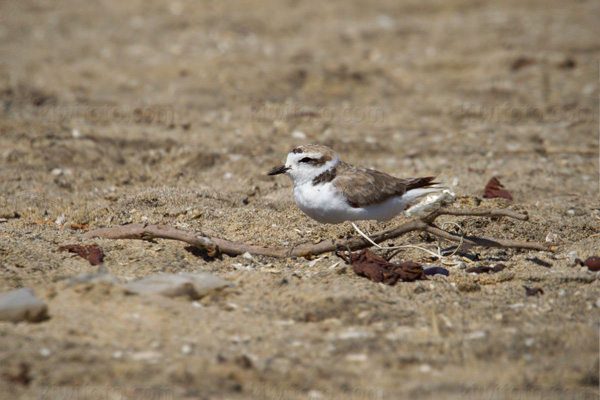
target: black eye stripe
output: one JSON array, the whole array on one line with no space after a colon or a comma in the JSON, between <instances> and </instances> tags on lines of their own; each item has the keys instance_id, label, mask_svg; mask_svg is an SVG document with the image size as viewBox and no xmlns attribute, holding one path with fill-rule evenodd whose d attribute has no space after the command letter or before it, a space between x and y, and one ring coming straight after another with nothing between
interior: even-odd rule
<instances>
[{"instance_id":1,"label":"black eye stripe","mask_svg":"<svg viewBox=\"0 0 600 400\"><path fill-rule=\"evenodd\" d=\"M305 157L299 160L300 163L309 163L315 160L311 159L313 158L307 157Z\"/></svg>"}]
</instances>

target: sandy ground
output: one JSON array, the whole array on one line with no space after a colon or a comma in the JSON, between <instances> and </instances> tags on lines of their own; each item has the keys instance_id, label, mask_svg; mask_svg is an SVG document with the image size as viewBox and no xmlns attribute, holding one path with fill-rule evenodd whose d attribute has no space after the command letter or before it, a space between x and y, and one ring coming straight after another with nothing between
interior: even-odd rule
<instances>
[{"instance_id":1,"label":"sandy ground","mask_svg":"<svg viewBox=\"0 0 600 400\"><path fill-rule=\"evenodd\" d=\"M0 291L29 286L49 305L51 319L41 323L0 324L1 391L3 399L181 399L442 399L598 399L600 283L597 274L569 266L573 259L599 254L598 120L600 3L593 1L379 1L375 2L263 1L6 1L0 4L0 213ZM332 254L313 260L228 257L208 262L179 242L81 240L71 224L86 224L91 228L141 222L169 224L251 243L278 245L343 236L352 232L350 225L320 225L304 216L293 203L289 180L265 175L294 145L317 142L335 147L343 160L402 176L436 175L455 190L465 204L478 205L486 181L497 175L516 199L509 207L530 212L530 222L448 217L471 234L544 241L549 231L559 236L556 254L505 250L472 249L479 259L474 265L508 264L503 273L475 276L453 268L449 277L385 287L356 276ZM64 279L97 269L78 256L57 251L58 245L98 243L105 251L109 272L123 282L157 272L212 272L237 286L199 300L127 295L117 284L65 285ZM22 362L29 366L29 384L10 382ZM403 221L401 217L388 223L363 223L363 228L372 233ZM416 233L395 242L433 246ZM527 297L522 285L543 287L544 296ZM410 249L398 257L420 261L425 253ZM484 200L480 206L507 206L506 202Z\"/></svg>"}]
</instances>

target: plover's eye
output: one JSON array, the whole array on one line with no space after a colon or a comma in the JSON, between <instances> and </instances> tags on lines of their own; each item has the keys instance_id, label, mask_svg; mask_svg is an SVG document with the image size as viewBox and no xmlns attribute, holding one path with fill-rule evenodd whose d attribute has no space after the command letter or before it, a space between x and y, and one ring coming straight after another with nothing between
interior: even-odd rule
<instances>
[{"instance_id":1,"label":"plover's eye","mask_svg":"<svg viewBox=\"0 0 600 400\"><path fill-rule=\"evenodd\" d=\"M313 161L313 159L309 157L305 157L299 160L300 163L308 163L312 161Z\"/></svg>"}]
</instances>

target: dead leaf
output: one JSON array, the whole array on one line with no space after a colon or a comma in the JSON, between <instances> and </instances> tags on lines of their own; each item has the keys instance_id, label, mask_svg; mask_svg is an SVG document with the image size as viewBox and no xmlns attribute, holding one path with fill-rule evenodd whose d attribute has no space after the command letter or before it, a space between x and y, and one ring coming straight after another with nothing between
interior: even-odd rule
<instances>
[{"instance_id":1,"label":"dead leaf","mask_svg":"<svg viewBox=\"0 0 600 400\"><path fill-rule=\"evenodd\" d=\"M10 382L17 383L26 386L30 383L31 379L29 375L30 366L26 363L22 362L19 366L19 371L17 374L3 373L2 375L4 379Z\"/></svg>"},{"instance_id":2,"label":"dead leaf","mask_svg":"<svg viewBox=\"0 0 600 400\"><path fill-rule=\"evenodd\" d=\"M70 223L71 229L77 230L86 229L88 228L88 225L86 224L78 224Z\"/></svg>"},{"instance_id":3,"label":"dead leaf","mask_svg":"<svg viewBox=\"0 0 600 400\"><path fill-rule=\"evenodd\" d=\"M76 254L85 259L89 261L91 265L98 265L102 263L104 258L104 254L102 248L96 244L83 246L81 245L72 245L60 246L58 249L59 252L66 251Z\"/></svg>"},{"instance_id":4,"label":"dead leaf","mask_svg":"<svg viewBox=\"0 0 600 400\"><path fill-rule=\"evenodd\" d=\"M544 294L544 290L542 288L536 287L532 288L525 286L523 286L526 291L526 295L529 296L535 296L542 295Z\"/></svg>"},{"instance_id":5,"label":"dead leaf","mask_svg":"<svg viewBox=\"0 0 600 400\"><path fill-rule=\"evenodd\" d=\"M496 177L492 177L485 187L483 197L488 199L495 198L504 198L512 201L513 199L512 195L507 191L503 189L504 187Z\"/></svg>"},{"instance_id":6,"label":"dead leaf","mask_svg":"<svg viewBox=\"0 0 600 400\"><path fill-rule=\"evenodd\" d=\"M512 63L511 68L512 71L516 71L527 66L533 65L536 61L534 59L527 57L522 56L518 58Z\"/></svg>"},{"instance_id":7,"label":"dead leaf","mask_svg":"<svg viewBox=\"0 0 600 400\"><path fill-rule=\"evenodd\" d=\"M365 277L377 283L384 283L389 285L393 285L400 281L411 282L417 280L427 280L426 276L422 266L412 261L408 261L396 264L391 263L384 258L368 250L364 250L357 254L355 253L346 254L337 251L336 255L352 265L353 270L357 275Z\"/></svg>"}]
</instances>

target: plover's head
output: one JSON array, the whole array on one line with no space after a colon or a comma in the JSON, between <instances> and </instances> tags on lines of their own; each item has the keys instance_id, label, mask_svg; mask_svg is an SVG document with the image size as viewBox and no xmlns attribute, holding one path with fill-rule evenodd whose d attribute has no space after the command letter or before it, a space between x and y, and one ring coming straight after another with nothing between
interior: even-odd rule
<instances>
[{"instance_id":1,"label":"plover's head","mask_svg":"<svg viewBox=\"0 0 600 400\"><path fill-rule=\"evenodd\" d=\"M339 163L340 161L336 153L330 147L319 145L303 145L293 149L288 155L284 165L274 169L267 174L270 175L275 175L284 173L289 176L295 184L301 184L312 180L316 177L329 170Z\"/></svg>"}]
</instances>

